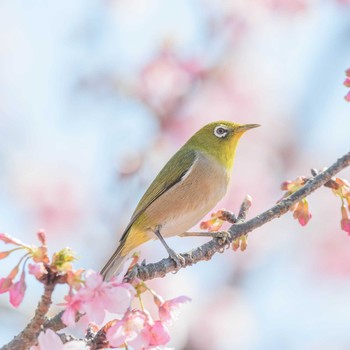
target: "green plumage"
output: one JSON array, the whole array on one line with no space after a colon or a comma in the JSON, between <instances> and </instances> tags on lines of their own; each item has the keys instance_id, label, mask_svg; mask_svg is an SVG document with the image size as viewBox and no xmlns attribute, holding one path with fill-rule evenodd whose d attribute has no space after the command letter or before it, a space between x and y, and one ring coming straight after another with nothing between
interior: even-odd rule
<instances>
[{"instance_id":1,"label":"green plumage","mask_svg":"<svg viewBox=\"0 0 350 350\"><path fill-rule=\"evenodd\" d=\"M160 238L180 234L194 226L206 213L212 209L225 193L227 188L233 163L236 147L239 139L246 130L258 126L254 124L241 125L224 121L219 121L205 126L190 138L187 142L165 165L144 194L136 208L120 240L120 244L115 252L105 265L101 272L105 279L109 279L117 271L124 257L132 250L146 241L156 238L155 232L159 230ZM177 255L170 248L166 247L174 259Z\"/></svg>"}]
</instances>

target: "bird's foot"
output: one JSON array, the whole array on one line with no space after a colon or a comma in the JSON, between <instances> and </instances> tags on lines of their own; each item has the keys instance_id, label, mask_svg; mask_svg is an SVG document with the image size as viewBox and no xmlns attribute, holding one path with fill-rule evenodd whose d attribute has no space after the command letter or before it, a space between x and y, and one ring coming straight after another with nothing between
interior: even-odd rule
<instances>
[{"instance_id":1,"label":"bird's foot","mask_svg":"<svg viewBox=\"0 0 350 350\"><path fill-rule=\"evenodd\" d=\"M129 283L139 276L140 273L142 275L141 279L143 278L147 279L146 280L150 278L150 276L148 272L146 260L144 259L141 263L141 264L136 263L127 273L124 278L124 282L129 282Z\"/></svg>"},{"instance_id":2,"label":"bird's foot","mask_svg":"<svg viewBox=\"0 0 350 350\"><path fill-rule=\"evenodd\" d=\"M137 262L127 273L124 277L124 282L129 282L133 280L137 277L139 270L140 265Z\"/></svg>"},{"instance_id":3,"label":"bird's foot","mask_svg":"<svg viewBox=\"0 0 350 350\"><path fill-rule=\"evenodd\" d=\"M225 245L230 244L230 233L227 231L219 231L221 232L216 232L215 231L214 236L217 241L219 245Z\"/></svg>"},{"instance_id":4,"label":"bird's foot","mask_svg":"<svg viewBox=\"0 0 350 350\"><path fill-rule=\"evenodd\" d=\"M180 254L177 253L172 250L170 250L169 253L169 257L174 261L176 266L176 270L175 273L181 268L185 266L186 262L185 258Z\"/></svg>"}]
</instances>

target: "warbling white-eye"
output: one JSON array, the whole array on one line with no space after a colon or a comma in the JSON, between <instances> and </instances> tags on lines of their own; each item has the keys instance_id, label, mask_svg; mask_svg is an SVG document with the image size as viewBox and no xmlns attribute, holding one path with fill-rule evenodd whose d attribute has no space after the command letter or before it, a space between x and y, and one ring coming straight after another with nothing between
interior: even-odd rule
<instances>
[{"instance_id":1,"label":"warbling white-eye","mask_svg":"<svg viewBox=\"0 0 350 350\"><path fill-rule=\"evenodd\" d=\"M220 201L227 191L236 150L237 144L241 136L248 130L260 126L256 124L247 124L243 125L226 121L218 121L206 125L193 135L166 164L154 180L141 199L134 212L120 240L119 245L114 253L103 268L101 272L105 280L110 279L118 270L123 260L130 251L149 240L159 239L177 265L182 265L183 257L175 253L166 243L163 237L170 237L176 235L180 235L195 225Z\"/></svg>"}]
</instances>

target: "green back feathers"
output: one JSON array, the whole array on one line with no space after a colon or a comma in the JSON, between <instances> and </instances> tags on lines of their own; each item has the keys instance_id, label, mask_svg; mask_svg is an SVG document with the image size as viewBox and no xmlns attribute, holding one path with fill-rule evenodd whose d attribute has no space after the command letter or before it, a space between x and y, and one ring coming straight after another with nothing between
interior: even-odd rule
<instances>
[{"instance_id":1,"label":"green back feathers","mask_svg":"<svg viewBox=\"0 0 350 350\"><path fill-rule=\"evenodd\" d=\"M169 160L151 184L139 202L134 212L128 225L125 230L121 240L123 240L134 223L154 201L170 188L180 181L190 169L196 158L196 153L194 150L183 147Z\"/></svg>"},{"instance_id":2,"label":"green back feathers","mask_svg":"<svg viewBox=\"0 0 350 350\"><path fill-rule=\"evenodd\" d=\"M166 164L154 180L146 192L141 199L138 205L133 214L132 219L140 213L144 211L147 207L165 192L170 188L180 181L184 175L188 172L194 162L196 157L196 153L194 150L182 147Z\"/></svg>"},{"instance_id":3,"label":"green back feathers","mask_svg":"<svg viewBox=\"0 0 350 350\"><path fill-rule=\"evenodd\" d=\"M121 239L123 240L132 226L152 203L164 193L181 180L191 168L196 159L198 152L203 155L208 156L217 161L229 172L232 168L236 149L238 141L242 135L247 130L242 125L226 121L218 121L206 125L191 137L187 142L166 164L154 180L143 196L134 212L130 221ZM225 130L224 134L220 133Z\"/></svg>"}]
</instances>

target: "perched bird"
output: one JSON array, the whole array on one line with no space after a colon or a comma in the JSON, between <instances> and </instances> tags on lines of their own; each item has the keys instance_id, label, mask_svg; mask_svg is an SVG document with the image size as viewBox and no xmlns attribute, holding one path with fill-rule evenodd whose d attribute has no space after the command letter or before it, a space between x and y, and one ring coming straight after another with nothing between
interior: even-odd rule
<instances>
[{"instance_id":1,"label":"perched bird","mask_svg":"<svg viewBox=\"0 0 350 350\"><path fill-rule=\"evenodd\" d=\"M174 155L163 168L154 180L141 199L134 212L120 240L119 245L114 253L103 268L101 272L105 280L109 280L118 270L123 260L130 251L149 240L159 239L167 250L170 256L178 266L182 264L184 259L181 255L175 253L166 243L163 237L169 237L182 234L200 221L224 196L228 187L237 144L241 136L248 130L260 126L256 124L247 124L243 125L226 121L218 121L206 125L193 135Z\"/></svg>"}]
</instances>

